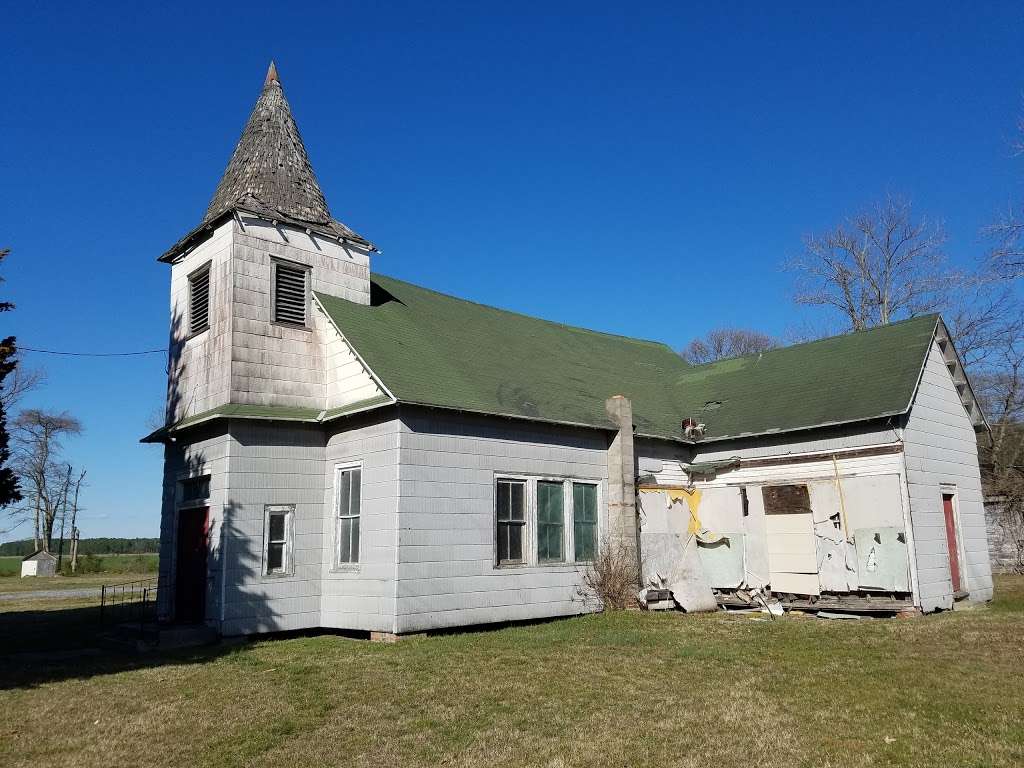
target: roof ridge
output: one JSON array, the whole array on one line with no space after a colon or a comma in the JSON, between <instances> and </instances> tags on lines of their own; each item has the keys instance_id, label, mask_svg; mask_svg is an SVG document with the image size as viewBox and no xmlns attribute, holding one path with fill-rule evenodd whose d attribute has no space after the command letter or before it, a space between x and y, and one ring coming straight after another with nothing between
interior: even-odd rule
<instances>
[{"instance_id":1,"label":"roof ridge","mask_svg":"<svg viewBox=\"0 0 1024 768\"><path fill-rule=\"evenodd\" d=\"M463 303L470 304L495 311L552 325L571 330L577 331L661 347L663 347L677 356L684 365L688 365L685 360L674 351L667 343L650 339L646 339L596 330L584 327L547 319L515 310L506 309L457 296L413 283L392 276L379 273L373 273L370 278L372 282L375 277L382 277L408 286Z\"/></svg>"},{"instance_id":2,"label":"roof ridge","mask_svg":"<svg viewBox=\"0 0 1024 768\"><path fill-rule=\"evenodd\" d=\"M882 331L898 326L914 322L920 322L931 317L933 321L942 317L938 311L924 314L862 329L853 330L824 337L781 346L755 353L731 357L691 366L691 372L696 372L723 363L756 358L770 354L778 353L803 347L835 340Z\"/></svg>"}]
</instances>

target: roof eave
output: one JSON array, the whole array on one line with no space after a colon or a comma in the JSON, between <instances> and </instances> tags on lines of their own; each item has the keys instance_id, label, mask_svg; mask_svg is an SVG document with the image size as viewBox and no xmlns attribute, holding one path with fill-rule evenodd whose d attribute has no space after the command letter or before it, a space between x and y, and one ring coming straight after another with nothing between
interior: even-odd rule
<instances>
[{"instance_id":1,"label":"roof eave","mask_svg":"<svg viewBox=\"0 0 1024 768\"><path fill-rule=\"evenodd\" d=\"M351 236L340 235L319 223L309 222L282 214L270 214L242 206L232 206L213 217L204 221L181 238L158 258L157 262L172 263L191 249L201 241L212 234L213 230L227 219L239 214L251 215L268 221L277 222L299 227L329 239L363 248L371 252L380 252L375 245L356 233Z\"/></svg>"}]
</instances>

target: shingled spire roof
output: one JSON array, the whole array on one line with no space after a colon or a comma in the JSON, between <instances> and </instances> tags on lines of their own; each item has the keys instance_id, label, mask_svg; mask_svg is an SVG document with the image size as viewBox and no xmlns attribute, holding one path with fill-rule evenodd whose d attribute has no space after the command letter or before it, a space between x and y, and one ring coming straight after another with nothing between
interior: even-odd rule
<instances>
[{"instance_id":1,"label":"shingled spire roof","mask_svg":"<svg viewBox=\"0 0 1024 768\"><path fill-rule=\"evenodd\" d=\"M242 135L206 212L207 220L237 205L254 200L262 205L299 220L322 224L331 222L330 211L315 175L280 81L275 64L271 62L261 94L243 131Z\"/></svg>"},{"instance_id":2,"label":"shingled spire roof","mask_svg":"<svg viewBox=\"0 0 1024 768\"><path fill-rule=\"evenodd\" d=\"M304 225L326 234L373 248L372 244L332 217L324 195L320 187L281 84L275 64L271 62L259 97L207 210L202 223L160 258L166 260L226 213L236 210L248 211L288 223Z\"/></svg>"}]
</instances>

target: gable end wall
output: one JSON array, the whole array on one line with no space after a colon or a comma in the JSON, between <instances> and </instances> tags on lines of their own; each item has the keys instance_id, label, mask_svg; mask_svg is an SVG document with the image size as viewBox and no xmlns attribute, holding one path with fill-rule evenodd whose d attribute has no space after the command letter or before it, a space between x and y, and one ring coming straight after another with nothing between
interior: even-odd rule
<instances>
[{"instance_id":1,"label":"gable end wall","mask_svg":"<svg viewBox=\"0 0 1024 768\"><path fill-rule=\"evenodd\" d=\"M960 526L961 568L971 600L989 600L992 596L992 583L975 431L959 396L938 345L933 343L925 364L922 379L904 429L905 457L922 610L949 609L954 603L942 501L943 483L955 486Z\"/></svg>"}]
</instances>

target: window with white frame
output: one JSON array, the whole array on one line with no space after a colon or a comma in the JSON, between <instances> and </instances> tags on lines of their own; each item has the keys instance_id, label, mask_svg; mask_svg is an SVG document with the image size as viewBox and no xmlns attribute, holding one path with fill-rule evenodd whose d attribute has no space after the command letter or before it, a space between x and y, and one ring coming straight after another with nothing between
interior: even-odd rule
<instances>
[{"instance_id":1,"label":"window with white frame","mask_svg":"<svg viewBox=\"0 0 1024 768\"><path fill-rule=\"evenodd\" d=\"M264 575L283 575L292 573L292 534L294 507L290 505L268 505L265 509L265 520Z\"/></svg>"},{"instance_id":2,"label":"window with white frame","mask_svg":"<svg viewBox=\"0 0 1024 768\"><path fill-rule=\"evenodd\" d=\"M209 328L210 280L210 264L208 263L188 275L188 323L189 335L196 335L205 331Z\"/></svg>"},{"instance_id":3,"label":"window with white frame","mask_svg":"<svg viewBox=\"0 0 1024 768\"><path fill-rule=\"evenodd\" d=\"M304 265L273 261L273 320L277 323L302 327L307 327L308 283L309 268Z\"/></svg>"},{"instance_id":4,"label":"window with white frame","mask_svg":"<svg viewBox=\"0 0 1024 768\"><path fill-rule=\"evenodd\" d=\"M498 565L520 564L525 563L524 546L526 519L526 483L521 480L498 479L496 487L496 524L497 552L496 557Z\"/></svg>"},{"instance_id":5,"label":"window with white frame","mask_svg":"<svg viewBox=\"0 0 1024 768\"><path fill-rule=\"evenodd\" d=\"M497 477L495 487L495 562L497 566L524 565L543 565L593 561L598 550L599 488L598 483L566 478Z\"/></svg>"},{"instance_id":6,"label":"window with white frame","mask_svg":"<svg viewBox=\"0 0 1024 768\"><path fill-rule=\"evenodd\" d=\"M357 465L336 467L335 492L336 526L336 560L339 565L359 563L359 543L361 496L361 467Z\"/></svg>"}]
</instances>

